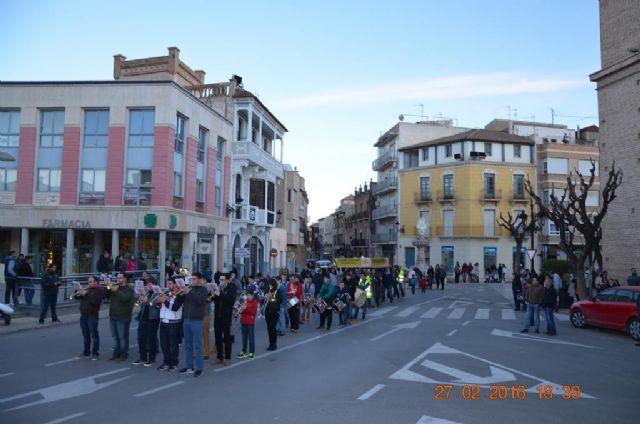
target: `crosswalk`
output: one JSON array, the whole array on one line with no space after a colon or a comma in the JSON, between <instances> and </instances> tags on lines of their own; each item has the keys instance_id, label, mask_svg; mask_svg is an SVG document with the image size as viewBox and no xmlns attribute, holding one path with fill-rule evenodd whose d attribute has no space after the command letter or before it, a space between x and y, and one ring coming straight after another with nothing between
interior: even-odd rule
<instances>
[{"instance_id":1,"label":"crosswalk","mask_svg":"<svg viewBox=\"0 0 640 424\"><path fill-rule=\"evenodd\" d=\"M525 317L521 314L516 315L516 312L511 308L494 308L459 307L449 308L434 306L423 308L419 306L410 306L398 311L394 317L407 318L419 312L421 319L437 319L460 320L464 319L485 320L489 320L492 316L505 321L514 321L521 320ZM555 320L559 322L569 322L569 316L562 314L554 314ZM541 322L545 320L543 312L540 315Z\"/></svg>"}]
</instances>

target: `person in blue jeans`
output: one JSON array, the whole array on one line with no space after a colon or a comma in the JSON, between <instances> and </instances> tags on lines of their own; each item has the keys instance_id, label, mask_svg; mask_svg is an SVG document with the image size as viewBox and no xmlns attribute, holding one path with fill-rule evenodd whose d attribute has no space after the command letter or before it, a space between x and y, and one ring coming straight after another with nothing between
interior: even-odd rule
<instances>
[{"instance_id":1,"label":"person in blue jeans","mask_svg":"<svg viewBox=\"0 0 640 424\"><path fill-rule=\"evenodd\" d=\"M557 296L557 292L555 288L551 277L547 276L545 280L544 287L544 297L542 305L543 309L544 307L545 318L547 325L547 330L545 334L553 336L557 335L556 334L556 330L554 318L553 314L556 307Z\"/></svg>"},{"instance_id":2,"label":"person in blue jeans","mask_svg":"<svg viewBox=\"0 0 640 424\"><path fill-rule=\"evenodd\" d=\"M115 347L112 357L108 360L123 362L127 361L129 345L129 331L134 303L134 291L132 287L127 284L127 279L122 272L117 275L117 284L107 284L107 296L110 300L110 308L109 312L111 333L114 340Z\"/></svg>"},{"instance_id":3,"label":"person in blue jeans","mask_svg":"<svg viewBox=\"0 0 640 424\"><path fill-rule=\"evenodd\" d=\"M209 293L205 285L206 279L200 272L196 272L192 274L195 280L192 280L191 286L183 289L178 296L177 301L182 302L183 310L183 321L185 356L185 367L178 372L181 374L194 374L194 377L199 377L203 374L204 368L203 337L203 321L205 312L205 308L209 306L207 299Z\"/></svg>"},{"instance_id":4,"label":"person in blue jeans","mask_svg":"<svg viewBox=\"0 0 640 424\"><path fill-rule=\"evenodd\" d=\"M525 317L522 333L528 333L531 323L532 318L535 318L535 332L539 334L540 322L540 306L543 302L545 293L543 286L538 281L537 277L533 277L530 285L527 291L525 300L527 304Z\"/></svg>"},{"instance_id":5,"label":"person in blue jeans","mask_svg":"<svg viewBox=\"0 0 640 424\"><path fill-rule=\"evenodd\" d=\"M98 330L99 312L103 297L103 292L98 281L93 277L89 277L88 282L88 287L74 292L73 298L80 299L80 326L82 331L84 342L84 346L83 351L80 356L82 358L90 358L96 361L99 357L100 340Z\"/></svg>"},{"instance_id":6,"label":"person in blue jeans","mask_svg":"<svg viewBox=\"0 0 640 424\"><path fill-rule=\"evenodd\" d=\"M41 307L39 320L39 324L43 325L49 308L51 306L52 319L52 323L59 324L60 322L57 316L56 308L58 292L58 289L61 284L60 279L56 272L56 264L50 264L45 275L41 278Z\"/></svg>"},{"instance_id":7,"label":"person in blue jeans","mask_svg":"<svg viewBox=\"0 0 640 424\"><path fill-rule=\"evenodd\" d=\"M285 336L286 332L287 310L287 296L286 291L287 279L286 275L281 277L280 276L279 281L277 276L276 280L279 282L278 289L280 296L281 301L279 317L276 329L278 336Z\"/></svg>"}]
</instances>

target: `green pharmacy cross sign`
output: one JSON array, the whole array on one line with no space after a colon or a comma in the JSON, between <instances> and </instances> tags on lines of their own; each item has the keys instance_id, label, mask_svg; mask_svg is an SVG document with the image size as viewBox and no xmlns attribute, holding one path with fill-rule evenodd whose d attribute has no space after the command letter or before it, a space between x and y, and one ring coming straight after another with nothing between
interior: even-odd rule
<instances>
[{"instance_id":1,"label":"green pharmacy cross sign","mask_svg":"<svg viewBox=\"0 0 640 424\"><path fill-rule=\"evenodd\" d=\"M155 228L157 224L157 216L158 215L149 213L144 216L144 223L145 227L151 228Z\"/></svg>"},{"instance_id":2,"label":"green pharmacy cross sign","mask_svg":"<svg viewBox=\"0 0 640 424\"><path fill-rule=\"evenodd\" d=\"M172 229L176 228L177 224L177 217L174 215L170 215L169 218L169 228Z\"/></svg>"}]
</instances>

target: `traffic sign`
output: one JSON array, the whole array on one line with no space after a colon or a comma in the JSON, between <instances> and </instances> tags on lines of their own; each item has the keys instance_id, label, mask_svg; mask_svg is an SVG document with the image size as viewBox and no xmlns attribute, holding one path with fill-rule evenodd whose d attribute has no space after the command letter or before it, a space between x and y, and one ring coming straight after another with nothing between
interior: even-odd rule
<instances>
[{"instance_id":1,"label":"traffic sign","mask_svg":"<svg viewBox=\"0 0 640 424\"><path fill-rule=\"evenodd\" d=\"M248 248L235 248L234 254L236 258L249 258L250 256L250 249Z\"/></svg>"},{"instance_id":2,"label":"traffic sign","mask_svg":"<svg viewBox=\"0 0 640 424\"><path fill-rule=\"evenodd\" d=\"M278 256L278 252L277 249L273 248L272 248L270 253L271 257L276 257Z\"/></svg>"},{"instance_id":3,"label":"traffic sign","mask_svg":"<svg viewBox=\"0 0 640 424\"><path fill-rule=\"evenodd\" d=\"M527 257L530 259L528 260L533 260L533 259L537 253L537 249L527 249L526 251Z\"/></svg>"}]
</instances>

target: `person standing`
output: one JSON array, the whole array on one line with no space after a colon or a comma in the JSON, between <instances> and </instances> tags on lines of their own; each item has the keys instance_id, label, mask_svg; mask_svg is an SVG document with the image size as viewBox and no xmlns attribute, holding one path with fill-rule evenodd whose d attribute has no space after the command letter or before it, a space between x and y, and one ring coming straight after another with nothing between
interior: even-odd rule
<instances>
[{"instance_id":1,"label":"person standing","mask_svg":"<svg viewBox=\"0 0 640 424\"><path fill-rule=\"evenodd\" d=\"M542 303L542 307L544 308L545 318L547 325L547 330L545 334L553 336L557 335L556 334L556 329L554 319L554 311L556 308L557 297L557 293L551 278L548 275L545 280L544 287L544 295Z\"/></svg>"},{"instance_id":2,"label":"person standing","mask_svg":"<svg viewBox=\"0 0 640 424\"><path fill-rule=\"evenodd\" d=\"M117 272L124 273L126 269L126 262L123 256L124 255L120 255L115 259L114 266L114 271Z\"/></svg>"},{"instance_id":3,"label":"person standing","mask_svg":"<svg viewBox=\"0 0 640 424\"><path fill-rule=\"evenodd\" d=\"M163 364L156 369L160 370L174 371L178 365L179 351L179 345L181 337L182 315L182 302L176 302L176 298L179 292L174 280L167 280L167 291L157 295L156 301L161 304L160 315L160 343L163 355Z\"/></svg>"},{"instance_id":4,"label":"person standing","mask_svg":"<svg viewBox=\"0 0 640 424\"><path fill-rule=\"evenodd\" d=\"M427 282L427 278L426 273L424 276L423 274L419 281L419 287L421 291L422 295L426 293Z\"/></svg>"},{"instance_id":5,"label":"person standing","mask_svg":"<svg viewBox=\"0 0 640 424\"><path fill-rule=\"evenodd\" d=\"M109 252L105 249L103 254L99 259L97 265L97 271L102 274L107 274L112 272L114 268L112 259Z\"/></svg>"},{"instance_id":6,"label":"person standing","mask_svg":"<svg viewBox=\"0 0 640 424\"><path fill-rule=\"evenodd\" d=\"M358 284L358 288L363 291L367 297L370 290L370 277L362 274L359 280ZM367 311L368 303L366 300L361 307L357 307L357 299L353 298L356 300L353 317L352 318L357 321L358 315L360 310L362 309L362 320L365 320Z\"/></svg>"},{"instance_id":7,"label":"person standing","mask_svg":"<svg viewBox=\"0 0 640 424\"><path fill-rule=\"evenodd\" d=\"M326 321L326 329L329 330L331 329L333 311L331 306L333 299L335 295L335 291L336 287L330 284L330 276L325 274L323 285L319 293L319 297L324 300L327 305L327 307L324 312L320 314L320 324L316 329L323 329Z\"/></svg>"},{"instance_id":8,"label":"person standing","mask_svg":"<svg viewBox=\"0 0 640 424\"><path fill-rule=\"evenodd\" d=\"M124 274L120 273L117 276L117 284L107 286L107 296L110 300L110 307L109 312L111 333L114 340L115 346L112 357L108 360L113 361L125 362L128 358L129 340L129 332L134 304L134 289L128 284Z\"/></svg>"},{"instance_id":9,"label":"person standing","mask_svg":"<svg viewBox=\"0 0 640 424\"><path fill-rule=\"evenodd\" d=\"M223 273L219 278L219 287L217 291L214 291L214 335L217 355L214 364L223 364L227 367L231 362L232 343L231 336L231 327L234 305L236 301L237 289L235 282L227 280L226 276Z\"/></svg>"},{"instance_id":10,"label":"person standing","mask_svg":"<svg viewBox=\"0 0 640 424\"><path fill-rule=\"evenodd\" d=\"M58 288L62 284L59 277L56 272L56 265L52 263L48 265L47 271L41 280L41 309L40 313L39 324L43 326L49 307L51 307L52 319L52 323L57 324L61 323L57 316L56 307L57 304Z\"/></svg>"},{"instance_id":11,"label":"person standing","mask_svg":"<svg viewBox=\"0 0 640 424\"><path fill-rule=\"evenodd\" d=\"M17 272L19 278L20 284L23 288L24 292L25 301L27 305L31 305L32 303L35 292L34 285L31 279L34 277L33 271L31 266L32 258L31 256L26 256L23 262L18 269Z\"/></svg>"},{"instance_id":12,"label":"person standing","mask_svg":"<svg viewBox=\"0 0 640 424\"><path fill-rule=\"evenodd\" d=\"M522 286L520 276L514 272L512 278L512 290L514 302L514 311L520 311L520 306L522 294Z\"/></svg>"},{"instance_id":13,"label":"person standing","mask_svg":"<svg viewBox=\"0 0 640 424\"><path fill-rule=\"evenodd\" d=\"M302 286L298 278L294 277L293 281L287 286L288 309L290 324L290 331L296 334L299 330L299 326L300 306L302 298ZM293 299L297 299L293 303L296 303L293 305L291 304Z\"/></svg>"},{"instance_id":14,"label":"person standing","mask_svg":"<svg viewBox=\"0 0 640 424\"><path fill-rule=\"evenodd\" d=\"M348 305L349 292L345 285L345 281L343 280L339 282L338 289L336 293L336 298L343 302L344 306L342 310L338 311L339 323L339 328L344 327L347 323L347 322L350 317L348 314L348 309L347 305Z\"/></svg>"},{"instance_id":15,"label":"person standing","mask_svg":"<svg viewBox=\"0 0 640 424\"><path fill-rule=\"evenodd\" d=\"M278 284L278 289L280 293L280 297L281 301L279 319L277 329L278 336L285 336L286 332L288 318L287 313L287 304L288 300L287 295L287 286L288 284L287 279L287 275L283 272L281 276L276 277ZM326 275L328 276L328 272Z\"/></svg>"},{"instance_id":16,"label":"person standing","mask_svg":"<svg viewBox=\"0 0 640 424\"><path fill-rule=\"evenodd\" d=\"M240 321L242 330L242 351L238 354L237 358L242 359L246 358L253 359L255 355L255 333L254 329L256 316L258 307L258 303L254 296L254 292L252 288L249 288L246 293L247 298L243 305L241 305Z\"/></svg>"},{"instance_id":17,"label":"person standing","mask_svg":"<svg viewBox=\"0 0 640 424\"><path fill-rule=\"evenodd\" d=\"M557 295L556 304L556 311L557 313L559 307L560 301L561 292L563 291L563 284L562 280L560 276L557 272L553 272L553 279L552 283Z\"/></svg>"},{"instance_id":18,"label":"person standing","mask_svg":"<svg viewBox=\"0 0 640 424\"><path fill-rule=\"evenodd\" d=\"M14 251L11 251L9 255L4 259L5 269L4 268L5 286L5 304L10 304L14 305L14 306L18 304L17 293L17 279L18 275L16 271L17 261L18 254Z\"/></svg>"},{"instance_id":19,"label":"person standing","mask_svg":"<svg viewBox=\"0 0 640 424\"><path fill-rule=\"evenodd\" d=\"M461 267L458 261L457 261L454 268L454 280L455 284L458 284L460 279L461 271Z\"/></svg>"},{"instance_id":20,"label":"person standing","mask_svg":"<svg viewBox=\"0 0 640 424\"><path fill-rule=\"evenodd\" d=\"M98 327L100 306L104 295L98 280L94 277L88 277L88 288L73 292L73 299L80 299L79 311L80 309L80 325L84 341L83 346L83 351L80 356L82 358L90 358L95 361L99 358L100 341Z\"/></svg>"},{"instance_id":21,"label":"person standing","mask_svg":"<svg viewBox=\"0 0 640 424\"><path fill-rule=\"evenodd\" d=\"M539 283L537 277L533 277L530 285L527 291L525 300L527 304L527 313L525 314L524 327L521 333L528 333L531 325L532 317L535 321L535 333L539 333L540 323L540 306L544 299L544 288Z\"/></svg>"},{"instance_id":22,"label":"person standing","mask_svg":"<svg viewBox=\"0 0 640 424\"><path fill-rule=\"evenodd\" d=\"M203 338L203 325L204 311L207 305L208 290L204 287L206 280L201 273L197 272L191 274L195 277L190 286L182 289L178 301L183 303L183 326L185 353L185 367L178 372L184 375L193 373L195 378L199 377L203 374L204 366L204 358L202 346Z\"/></svg>"},{"instance_id":23,"label":"person standing","mask_svg":"<svg viewBox=\"0 0 640 424\"><path fill-rule=\"evenodd\" d=\"M312 300L314 297L315 289L310 272L304 277L303 295L305 299L307 299L306 303L303 306L303 311L301 320L302 322L311 320L311 312L313 303Z\"/></svg>"},{"instance_id":24,"label":"person standing","mask_svg":"<svg viewBox=\"0 0 640 424\"><path fill-rule=\"evenodd\" d=\"M265 304L265 321L267 326L269 345L267 349L269 351L275 351L277 348L277 337L276 326L279 319L281 299L280 298L280 293L278 289L278 284L275 279L270 279L268 283L268 292L266 295L264 300Z\"/></svg>"},{"instance_id":25,"label":"person standing","mask_svg":"<svg viewBox=\"0 0 640 424\"><path fill-rule=\"evenodd\" d=\"M139 351L139 359L133 362L134 365L143 365L147 367L155 365L158 351L158 331L160 319L160 309L161 305L156 302L151 282L146 281L146 294L139 296L137 300L140 306L139 312L137 316L138 326L137 330Z\"/></svg>"}]
</instances>

